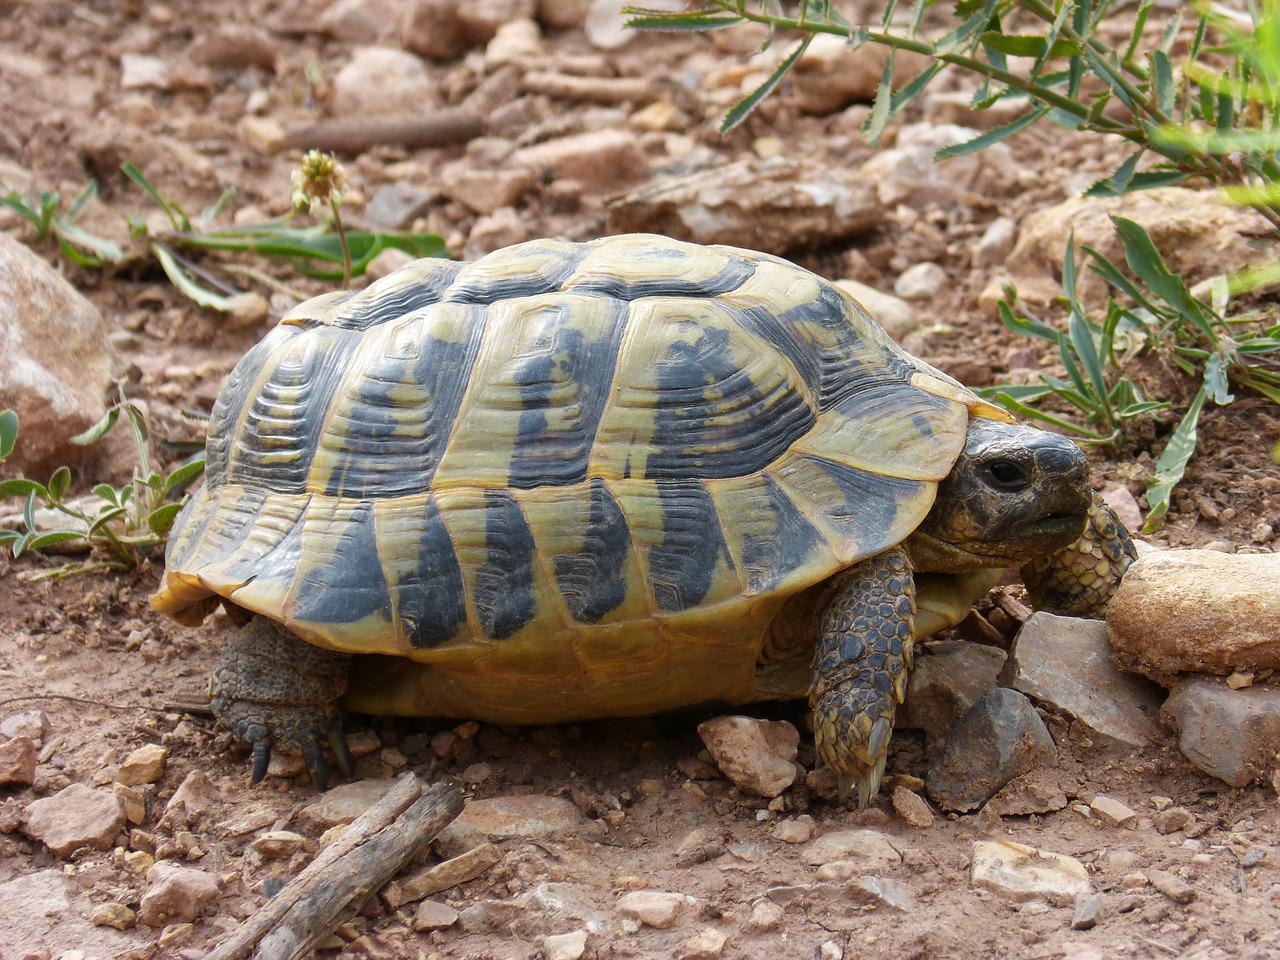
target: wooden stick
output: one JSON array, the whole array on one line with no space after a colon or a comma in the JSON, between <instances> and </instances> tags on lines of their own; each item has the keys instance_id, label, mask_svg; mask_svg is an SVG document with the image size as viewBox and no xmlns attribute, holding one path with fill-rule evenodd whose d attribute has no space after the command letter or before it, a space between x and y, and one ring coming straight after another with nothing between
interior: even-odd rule
<instances>
[{"instance_id":1,"label":"wooden stick","mask_svg":"<svg viewBox=\"0 0 1280 960\"><path fill-rule=\"evenodd\" d=\"M630 102L646 103L661 99L662 91L657 85L644 78L625 78L587 77L549 72L529 72L522 78L522 88L526 91L565 99L607 104Z\"/></svg>"},{"instance_id":2,"label":"wooden stick","mask_svg":"<svg viewBox=\"0 0 1280 960\"><path fill-rule=\"evenodd\" d=\"M289 132L282 141L285 148L314 149L347 153L358 153L379 144L398 144L413 148L438 146L466 142L482 134L485 126L481 118L468 111L448 108L426 117L414 114L367 118L345 118L329 120Z\"/></svg>"},{"instance_id":3,"label":"wooden stick","mask_svg":"<svg viewBox=\"0 0 1280 960\"><path fill-rule=\"evenodd\" d=\"M345 832L321 851L313 862L209 954L204 960L242 960L252 952L256 960L291 960L302 955L334 930L343 911L353 904L358 906L368 895L382 886L461 812L464 804L462 792L456 784L446 782L427 787L413 774L408 772L381 800L349 825Z\"/></svg>"}]
</instances>

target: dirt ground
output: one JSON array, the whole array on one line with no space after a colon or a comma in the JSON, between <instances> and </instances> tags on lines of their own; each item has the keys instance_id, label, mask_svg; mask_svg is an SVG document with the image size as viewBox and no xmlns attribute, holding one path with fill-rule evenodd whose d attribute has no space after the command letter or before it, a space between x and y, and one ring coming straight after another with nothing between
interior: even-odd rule
<instances>
[{"instance_id":1,"label":"dirt ground","mask_svg":"<svg viewBox=\"0 0 1280 960\"><path fill-rule=\"evenodd\" d=\"M1111 753L1054 722L1067 807L1039 817L941 816L925 829L908 825L883 795L870 811L851 811L799 784L774 803L743 795L706 762L694 715L538 729L464 728L450 745L430 737L457 724L351 718L350 730L366 732L358 776L387 777L409 768L428 778L469 778L471 796L567 795L590 824L575 835L503 844L503 860L482 876L436 896L471 919L431 933L413 930L411 904L396 912L375 899L343 927L325 957L539 958L545 936L593 926L586 956L772 958L1280 958L1280 806L1270 785L1233 789L1192 769L1169 737L1134 754ZM257 789L248 786L247 759L201 708L206 676L231 626L221 613L197 630L158 617L146 606L160 569L32 583L20 577L58 559L0 560L0 718L39 708L49 723L33 788L0 788L0 885L1 957L196 957L310 858L263 862L246 848L262 828L300 829L296 813L315 796L307 777L271 777ZM229 184L238 188L236 208L278 214L289 206L291 156L262 154L245 141L239 121L248 113L291 127L327 114L333 78L358 44L319 33L321 4L231 0L156 2L16 2L0 20L0 181L22 176L69 196L92 176L103 193L85 225L127 241L124 215L150 210L117 167L133 160L165 191L197 211ZM906 265L933 259L948 275L910 345L927 360L977 386L1039 362L1039 348L1010 334L976 304L992 270L974 266L971 247L997 215L1017 220L1116 168L1122 149L1038 126L1009 141L1021 185L999 196L970 195L944 210L886 210L877 227L852 239L790 256L829 277L852 277L887 291ZM64 265L66 276L99 307L159 437L198 439L201 427L180 411L209 409L222 376L267 326L237 329L179 296L157 271L94 272ZM608 107L538 95L528 97L527 143L577 131L619 128L638 138L654 174L775 153L850 169L874 153L857 134L858 109L806 117L789 108L786 90L729 137L715 131L730 96L710 82L686 98L670 129L648 130L627 121L635 105ZM1280 434L1276 407L1250 397L1202 418L1200 447L1157 544L1274 551L1280 526L1280 475L1267 454ZM112 851L80 850L66 862L14 829L17 810L74 782L106 786L129 751L147 742L170 749L166 772L148 792L146 819ZM1072 930L1072 906L1012 903L969 883L972 845L999 837L1081 859L1108 905L1093 928ZM772 837L778 821L808 814L819 831L860 826L887 833L902 850L901 862L876 872L904 886L914 904L904 911L817 887L804 848ZM474 241L480 216L440 193L442 171L483 157L476 145L413 150L378 146L347 162L353 222L380 185L405 182L432 194L414 227L440 232L458 256ZM715 48L705 36L644 36L617 50L597 50L579 30L544 29L544 66L649 79L734 67L748 56ZM146 883L126 854L150 846L219 878L218 899L194 924L117 930L87 923L96 905L116 901L136 908ZM571 198L541 182L514 203L526 236L598 234L607 186ZM190 44L224 24L253 24L265 30L277 66L199 67L186 56ZM156 823L179 783L199 769L231 799L187 838ZM620 893L647 887L697 898L671 929L625 930L614 908ZM1163 422L1146 445L1092 454L1098 486L1122 483L1141 498L1140 469L1149 466L1173 423ZM462 102L486 74L482 55L426 64L442 106ZM157 56L171 65L170 89L120 89L123 54ZM909 785L929 768L921 733L898 732L889 769ZM1103 792L1139 813L1134 829L1110 827L1074 808ZM563 909L486 917L466 908L531 894L561 899ZM1125 877L1154 869L1172 871L1192 887L1186 904ZM1193 826L1161 836L1151 824L1160 797L1193 813ZM720 950L699 955L689 939L710 926L728 937ZM772 930L749 921L762 898L784 907ZM801 704L760 712L804 726ZM324 286L278 269L277 276L304 294ZM799 762L813 769L813 744L803 733ZM276 293L272 310L288 308L288 294Z\"/></svg>"}]
</instances>

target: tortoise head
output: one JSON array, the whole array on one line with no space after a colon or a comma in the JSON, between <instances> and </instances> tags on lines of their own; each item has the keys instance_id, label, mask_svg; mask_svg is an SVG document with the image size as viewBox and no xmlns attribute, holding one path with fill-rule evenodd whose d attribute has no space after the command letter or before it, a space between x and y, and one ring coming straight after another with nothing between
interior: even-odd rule
<instances>
[{"instance_id":1,"label":"tortoise head","mask_svg":"<svg viewBox=\"0 0 1280 960\"><path fill-rule=\"evenodd\" d=\"M941 482L933 509L906 545L918 570L958 572L986 567L1013 567L1053 553L1073 543L1082 533L1092 496L1087 458L1074 443L1064 437L1027 426L973 418L969 423L965 448L948 476Z\"/></svg>"}]
</instances>

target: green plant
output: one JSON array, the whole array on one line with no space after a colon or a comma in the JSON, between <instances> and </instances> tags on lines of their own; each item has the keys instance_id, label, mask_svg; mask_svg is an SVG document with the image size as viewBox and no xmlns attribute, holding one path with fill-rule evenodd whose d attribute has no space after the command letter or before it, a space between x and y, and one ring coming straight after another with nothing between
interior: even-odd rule
<instances>
[{"instance_id":1,"label":"green plant","mask_svg":"<svg viewBox=\"0 0 1280 960\"><path fill-rule=\"evenodd\" d=\"M15 558L29 552L66 544L78 544L107 557L101 561L72 563L34 575L31 579L66 576L105 569L132 569L156 548L164 544L187 489L204 471L203 455L193 458L166 474L152 467L148 450L149 431L143 409L126 395L122 384L118 388L119 398L97 423L71 441L83 446L99 440L123 417L132 430L138 461L131 482L119 488L103 483L93 485L91 498L68 499L73 479L71 470L64 466L55 470L47 483L21 478L0 481L0 497L22 497L21 529L0 529L0 546L9 545ZM12 453L18 432L18 416L7 410L0 414L0 461ZM42 529L35 512L40 508L53 511L68 521L62 528Z\"/></svg>"},{"instance_id":2,"label":"green plant","mask_svg":"<svg viewBox=\"0 0 1280 960\"><path fill-rule=\"evenodd\" d=\"M35 229L34 242L41 243L50 237L54 238L60 251L69 260L85 267L101 267L108 263L117 264L125 259L125 251L113 241L93 234L79 226L77 222L88 206L99 195L96 181L90 180L76 195L64 211L61 194L51 190L42 191L35 201L27 201L16 189L0 197L0 203L17 213Z\"/></svg>"},{"instance_id":3,"label":"green plant","mask_svg":"<svg viewBox=\"0 0 1280 960\"><path fill-rule=\"evenodd\" d=\"M1206 400L1225 406L1235 399L1232 387L1250 389L1280 404L1280 323L1261 314L1239 312L1228 318L1222 308L1194 296L1180 278L1170 270L1146 230L1133 221L1117 217L1114 222L1124 248L1126 263L1136 282L1099 252L1085 245L1093 269L1112 291L1125 295L1126 303L1109 296L1101 323L1091 318L1078 299L1073 236L1068 242L1063 271L1064 297L1069 313L1066 333L1025 314L1015 314L1016 290L998 305L1001 319L1011 331L1057 344L1067 380L1042 373L1040 385L999 385L982 392L1023 416L1052 424L1084 438L1086 442L1114 443L1135 418L1169 409L1170 402L1144 400L1124 367L1142 354L1161 354L1199 385L1158 459L1154 473L1147 479L1148 516L1145 530L1158 530L1169 507L1170 498L1196 448L1198 421ZM1083 422L1052 414L1032 405L1052 395L1077 410Z\"/></svg>"}]
</instances>

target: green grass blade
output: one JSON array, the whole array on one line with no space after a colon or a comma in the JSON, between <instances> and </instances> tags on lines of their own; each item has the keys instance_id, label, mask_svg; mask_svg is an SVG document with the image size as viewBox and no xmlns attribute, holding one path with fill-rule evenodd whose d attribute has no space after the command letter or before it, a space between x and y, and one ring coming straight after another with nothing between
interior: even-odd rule
<instances>
[{"instance_id":1,"label":"green grass blade","mask_svg":"<svg viewBox=\"0 0 1280 960\"><path fill-rule=\"evenodd\" d=\"M59 238L61 248L66 254L65 243L84 251L88 251L96 261L92 266L101 266L103 262L118 264L125 260L125 252L118 244L109 239L95 235L74 224L60 218L54 221L54 228Z\"/></svg>"},{"instance_id":2,"label":"green grass blade","mask_svg":"<svg viewBox=\"0 0 1280 960\"><path fill-rule=\"evenodd\" d=\"M90 179L86 184L77 194L70 205L64 219L69 222L73 222L81 215L88 204L98 197L98 187L95 179Z\"/></svg>"},{"instance_id":3,"label":"green grass blade","mask_svg":"<svg viewBox=\"0 0 1280 960\"><path fill-rule=\"evenodd\" d=\"M791 69L813 40L812 34L805 37L778 65L763 83L732 107L721 122L720 133L726 133L740 124L776 86Z\"/></svg>"},{"instance_id":4,"label":"green grass blade","mask_svg":"<svg viewBox=\"0 0 1280 960\"><path fill-rule=\"evenodd\" d=\"M1187 465L1196 448L1198 419L1206 399L1206 390L1203 384L1157 460L1154 472L1147 480L1146 498L1150 509L1142 532L1151 533L1161 529L1170 505L1171 494L1183 477Z\"/></svg>"},{"instance_id":5,"label":"green grass blade","mask_svg":"<svg viewBox=\"0 0 1280 960\"><path fill-rule=\"evenodd\" d=\"M1104 442L1107 438L1065 419L1044 412L1023 403L1003 391L998 391L992 399L1011 411L1027 418L1049 423L1062 429L1097 442Z\"/></svg>"},{"instance_id":6,"label":"green grass blade","mask_svg":"<svg viewBox=\"0 0 1280 960\"><path fill-rule=\"evenodd\" d=\"M1112 220L1125 248L1126 260L1133 272L1155 293L1168 303L1186 320L1194 325L1216 347L1218 335L1209 323L1200 304L1190 293L1182 279L1170 271L1146 230L1134 221L1113 216Z\"/></svg>"},{"instance_id":7,"label":"green grass blade","mask_svg":"<svg viewBox=\"0 0 1280 960\"><path fill-rule=\"evenodd\" d=\"M183 222L185 218L180 218L177 207L164 199L136 165L129 161L121 165L122 172L147 193L163 210L176 231L190 230L190 222Z\"/></svg>"},{"instance_id":8,"label":"green grass blade","mask_svg":"<svg viewBox=\"0 0 1280 960\"><path fill-rule=\"evenodd\" d=\"M152 250L165 273L177 289L190 299L199 305L225 313L231 312L232 305L229 299L211 291L197 283L175 260L171 251L164 244L152 244Z\"/></svg>"},{"instance_id":9,"label":"green grass blade","mask_svg":"<svg viewBox=\"0 0 1280 960\"><path fill-rule=\"evenodd\" d=\"M5 408L0 414L0 461L4 460L10 456L15 448L19 427L19 417L15 410Z\"/></svg>"}]
</instances>

